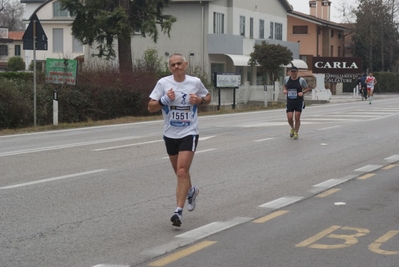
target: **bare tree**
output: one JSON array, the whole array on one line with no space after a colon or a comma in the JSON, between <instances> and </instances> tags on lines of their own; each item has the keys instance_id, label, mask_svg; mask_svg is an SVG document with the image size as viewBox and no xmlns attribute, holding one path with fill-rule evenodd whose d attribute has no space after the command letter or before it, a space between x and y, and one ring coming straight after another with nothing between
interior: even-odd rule
<instances>
[{"instance_id":1,"label":"bare tree","mask_svg":"<svg viewBox=\"0 0 399 267\"><path fill-rule=\"evenodd\" d=\"M24 30L24 25L22 21L23 17L24 9L24 7L19 0L1 0L0 7L0 25L1 27L5 27L9 29L9 31L17 31Z\"/></svg>"}]
</instances>

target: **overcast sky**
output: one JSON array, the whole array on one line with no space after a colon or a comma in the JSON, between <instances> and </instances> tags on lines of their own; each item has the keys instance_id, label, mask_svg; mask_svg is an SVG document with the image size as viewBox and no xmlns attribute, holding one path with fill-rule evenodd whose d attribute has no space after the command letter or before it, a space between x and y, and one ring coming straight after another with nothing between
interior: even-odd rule
<instances>
[{"instance_id":1,"label":"overcast sky","mask_svg":"<svg viewBox=\"0 0 399 267\"><path fill-rule=\"evenodd\" d=\"M309 0L288 0L288 1L293 7L295 11L301 12L306 14L310 14L309 7ZM336 22L342 22L341 20L342 14L337 9L342 3L343 0L330 0L331 2L331 11L330 20ZM347 4L355 4L357 0L345 0L346 5Z\"/></svg>"}]
</instances>

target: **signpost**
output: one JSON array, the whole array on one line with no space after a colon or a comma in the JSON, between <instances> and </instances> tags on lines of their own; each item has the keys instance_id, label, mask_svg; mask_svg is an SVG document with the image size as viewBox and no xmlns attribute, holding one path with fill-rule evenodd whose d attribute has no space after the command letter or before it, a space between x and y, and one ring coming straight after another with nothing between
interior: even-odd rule
<instances>
[{"instance_id":1,"label":"signpost","mask_svg":"<svg viewBox=\"0 0 399 267\"><path fill-rule=\"evenodd\" d=\"M215 86L218 90L218 108L217 108L219 111L221 104L221 94L220 90L223 88L228 89L233 89L233 103L232 108L235 109L235 104L236 94L235 89L239 88L241 84L241 76L239 73L238 75L233 73L225 73L219 74L215 72L214 75L214 80Z\"/></svg>"},{"instance_id":2,"label":"signpost","mask_svg":"<svg viewBox=\"0 0 399 267\"><path fill-rule=\"evenodd\" d=\"M77 60L46 58L46 72L45 81L46 83L61 84L76 85L77 72L78 68L78 64ZM57 90L53 90L53 125L58 125L58 101Z\"/></svg>"},{"instance_id":3,"label":"signpost","mask_svg":"<svg viewBox=\"0 0 399 267\"><path fill-rule=\"evenodd\" d=\"M45 79L46 83L61 84L76 85L77 72L78 68L78 64L77 60L46 58L46 66Z\"/></svg>"},{"instance_id":4,"label":"signpost","mask_svg":"<svg viewBox=\"0 0 399 267\"><path fill-rule=\"evenodd\" d=\"M30 22L22 38L23 42L23 50L33 50L34 76L34 126L36 126L36 50L47 50L47 37L35 12L30 18Z\"/></svg>"}]
</instances>

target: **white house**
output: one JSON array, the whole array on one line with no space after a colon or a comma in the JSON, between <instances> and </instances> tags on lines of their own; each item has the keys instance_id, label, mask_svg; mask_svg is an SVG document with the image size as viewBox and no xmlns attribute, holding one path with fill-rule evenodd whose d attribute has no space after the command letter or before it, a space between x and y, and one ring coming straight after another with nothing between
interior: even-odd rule
<instances>
[{"instance_id":1,"label":"white house","mask_svg":"<svg viewBox=\"0 0 399 267\"><path fill-rule=\"evenodd\" d=\"M23 19L27 26L29 24L31 15L35 13L39 19L48 40L48 50L36 50L36 58L37 62L44 62L48 58L62 58L73 59L79 56L84 56L84 46L72 36L71 30L71 26L70 26L74 19L70 15L68 11L62 10L60 8L60 4L58 1L50 0L21 0L21 3L26 4L26 7ZM28 67L33 58L33 50L25 50L25 61Z\"/></svg>"},{"instance_id":2,"label":"white house","mask_svg":"<svg viewBox=\"0 0 399 267\"><path fill-rule=\"evenodd\" d=\"M160 33L157 43L152 42L151 38L144 38L139 35L132 36L132 49L133 59L139 59L148 48L155 48L160 56L166 60L170 54L178 52L184 54L192 65L200 67L209 74L216 72L223 73L240 73L242 84L249 86L258 86L263 96L264 73L260 73L256 66L249 66L248 61L254 45L266 41L273 44L280 44L289 48L293 53L295 59L299 58L299 43L287 42L287 13L293 10L286 0L204 0L200 1L192 0L173 0L168 7L164 9L164 13L175 16L177 20L172 26L170 37ZM71 24L73 19L67 11L60 10L60 4L55 0L20 0L26 4L26 13L24 17L27 23L30 16L35 12L39 19L48 38L48 51L37 51L36 60L44 60L48 57L57 58L73 58L84 54L86 63L95 59L91 57L95 48L83 47L71 34ZM32 59L32 51L26 51L27 63ZM285 69L282 68L278 80L282 80L285 75ZM306 69L307 64L300 60L295 61L303 63ZM272 81L266 81L269 85Z\"/></svg>"}]
</instances>

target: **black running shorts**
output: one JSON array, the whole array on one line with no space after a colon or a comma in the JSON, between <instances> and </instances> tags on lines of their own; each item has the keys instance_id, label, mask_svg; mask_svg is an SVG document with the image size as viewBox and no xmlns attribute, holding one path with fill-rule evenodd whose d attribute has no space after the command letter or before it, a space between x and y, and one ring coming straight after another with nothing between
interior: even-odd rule
<instances>
[{"instance_id":1,"label":"black running shorts","mask_svg":"<svg viewBox=\"0 0 399 267\"><path fill-rule=\"evenodd\" d=\"M287 101L286 110L287 114L289 112L295 112L293 111L301 112L305 105L303 100L298 100L300 101Z\"/></svg>"},{"instance_id":2,"label":"black running shorts","mask_svg":"<svg viewBox=\"0 0 399 267\"><path fill-rule=\"evenodd\" d=\"M166 148L168 155L176 155L181 151L191 151L195 152L198 144L199 135L191 135L178 139L174 139L164 136L164 140Z\"/></svg>"}]
</instances>

